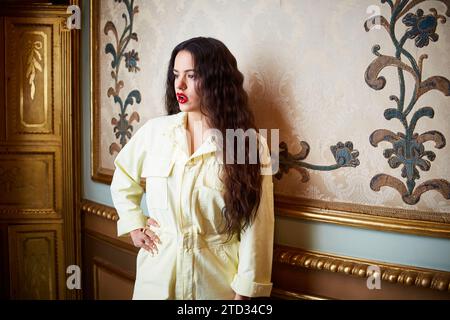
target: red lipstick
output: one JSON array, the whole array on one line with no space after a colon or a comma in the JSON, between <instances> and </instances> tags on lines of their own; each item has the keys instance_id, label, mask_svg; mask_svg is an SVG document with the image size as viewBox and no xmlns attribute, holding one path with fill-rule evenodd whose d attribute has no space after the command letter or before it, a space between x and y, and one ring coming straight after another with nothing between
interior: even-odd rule
<instances>
[{"instance_id":1,"label":"red lipstick","mask_svg":"<svg viewBox=\"0 0 450 320\"><path fill-rule=\"evenodd\" d=\"M188 102L188 98L185 94L181 93L178 93L176 94L178 102L182 104L184 104Z\"/></svg>"}]
</instances>

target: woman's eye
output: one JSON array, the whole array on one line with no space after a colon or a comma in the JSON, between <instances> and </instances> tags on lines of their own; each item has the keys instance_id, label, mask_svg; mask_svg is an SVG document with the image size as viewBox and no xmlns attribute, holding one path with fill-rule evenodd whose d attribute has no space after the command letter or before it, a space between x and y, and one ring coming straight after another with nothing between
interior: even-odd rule
<instances>
[{"instance_id":1,"label":"woman's eye","mask_svg":"<svg viewBox=\"0 0 450 320\"><path fill-rule=\"evenodd\" d=\"M178 77L178 75L176 74L174 74L174 78L177 79Z\"/></svg>"},{"instance_id":2,"label":"woman's eye","mask_svg":"<svg viewBox=\"0 0 450 320\"><path fill-rule=\"evenodd\" d=\"M195 79L195 75L188 75L188 78L193 79Z\"/></svg>"}]
</instances>

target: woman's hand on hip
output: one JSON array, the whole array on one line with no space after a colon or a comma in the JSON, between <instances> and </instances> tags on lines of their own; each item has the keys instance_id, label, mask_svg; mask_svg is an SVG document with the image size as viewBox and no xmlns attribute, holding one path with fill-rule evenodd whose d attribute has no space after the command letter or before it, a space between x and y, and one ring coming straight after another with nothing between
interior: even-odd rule
<instances>
[{"instance_id":1,"label":"woman's hand on hip","mask_svg":"<svg viewBox=\"0 0 450 320\"><path fill-rule=\"evenodd\" d=\"M146 223L146 227L133 230L130 233L133 243L135 247L142 248L148 251L153 254L158 253L157 244L161 244L160 240L156 233L149 228L153 227L160 227L157 221L151 218L149 218Z\"/></svg>"}]
</instances>

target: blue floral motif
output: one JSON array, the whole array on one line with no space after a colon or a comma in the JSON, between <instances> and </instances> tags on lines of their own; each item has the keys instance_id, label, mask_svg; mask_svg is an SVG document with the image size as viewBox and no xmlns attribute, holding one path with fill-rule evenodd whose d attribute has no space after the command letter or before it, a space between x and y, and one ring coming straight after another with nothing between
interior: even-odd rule
<instances>
[{"instance_id":1,"label":"blue floral motif","mask_svg":"<svg viewBox=\"0 0 450 320\"><path fill-rule=\"evenodd\" d=\"M114 85L107 90L107 97L113 97L114 103L120 107L119 118L112 118L111 122L115 136L119 143L114 142L110 145L109 150L110 154L118 153L125 145L132 135L134 128L132 124L140 121L140 117L139 113L135 111L130 114L130 106L135 103L140 104L142 98L139 90L133 90L128 93L127 97L124 101L121 94L125 82L119 78L119 75L122 64L121 63L124 57L125 65L129 72L136 72L140 71L138 64L139 58L138 53L133 48L131 51L125 52L132 41L138 42L138 37L137 33L133 31L135 15L139 13L139 7L134 5L134 0L115 0L116 3L123 3L126 8L126 12L122 14L125 24L124 28L119 36L119 31L113 21L107 21L104 27L104 35L113 34L115 42L107 43L105 47L105 54L111 54L112 59L111 64L111 76L114 81Z\"/></svg>"},{"instance_id":2,"label":"blue floral motif","mask_svg":"<svg viewBox=\"0 0 450 320\"><path fill-rule=\"evenodd\" d=\"M349 141L345 143L339 142L337 144L330 147L336 162L339 166L344 167L355 167L360 164L359 159L357 159L359 155L358 151L353 149L353 143Z\"/></svg>"},{"instance_id":3,"label":"blue floral motif","mask_svg":"<svg viewBox=\"0 0 450 320\"><path fill-rule=\"evenodd\" d=\"M415 39L415 45L421 48L428 45L430 39L434 42L438 41L439 36L435 33L437 25L437 18L431 14L423 16L423 10L418 9L415 14L409 13L402 19L403 23L410 28L409 28L406 33L409 39Z\"/></svg>"},{"instance_id":4,"label":"blue floral motif","mask_svg":"<svg viewBox=\"0 0 450 320\"><path fill-rule=\"evenodd\" d=\"M398 191L404 202L410 205L414 205L418 203L422 194L432 190L439 192L445 199L450 200L450 182L444 179L433 178L416 185L420 177L420 171L429 171L431 167L431 162L436 159L436 154L432 151L426 149L425 142L434 142L435 149L443 149L446 145L446 140L443 134L435 130L431 130L420 134L415 131L418 121L424 117L433 118L435 114L434 109L429 106L422 107L411 113L422 95L433 90L441 91L446 97L450 96L450 80L442 76L432 76L423 80L423 60L429 57L425 54L420 55L418 61L404 46L408 39L415 39L415 47L422 48L429 45L430 41L436 42L440 38L436 32L439 20L443 25L447 19L434 8L428 10L432 13L425 16L423 10L419 9L414 13L407 12L426 0L403 0L394 2L387 0L381 3L387 2L391 8L391 19L387 19L381 16L377 17L378 24L383 25L389 34L395 48L395 56L381 54L379 45L373 46L373 52L376 57L366 70L365 79L367 84L375 90L381 90L385 87L386 79L379 74L387 67L397 67L399 77L400 91L398 96L392 95L389 99L396 102L396 107L385 109L384 116L386 120L399 120L406 131L395 133L386 129L374 130L369 139L372 146L377 147L382 142L392 143L392 148L385 149L383 154L388 161L390 167L394 169L401 167L401 177L406 179L406 184L398 178L388 174L382 173L375 175L370 182L371 189L378 192L383 187L389 187ZM411 99L406 102L406 85L404 73L409 73L415 81ZM402 22L408 27L401 38L397 38L395 24L403 16ZM446 16L450 16L450 1L442 0L447 6ZM370 31L369 25L373 21L369 18L364 24L366 31ZM403 56L407 60L402 60Z\"/></svg>"},{"instance_id":5,"label":"blue floral motif","mask_svg":"<svg viewBox=\"0 0 450 320\"><path fill-rule=\"evenodd\" d=\"M319 171L330 171L348 167L356 167L360 165L360 162L358 158L359 154L358 150L353 150L353 144L350 140L345 143L339 142L335 145L330 146L330 149L334 157L336 163L331 165L316 165L302 161L309 155L310 147L308 143L300 140L301 150L298 154L290 154L287 145L284 141L279 144L280 153L279 154L279 171L275 176L279 181L282 177L282 176L288 173L290 169L293 169L300 173L302 177L301 181L305 183L310 179L307 169Z\"/></svg>"},{"instance_id":6,"label":"blue floral motif","mask_svg":"<svg viewBox=\"0 0 450 320\"><path fill-rule=\"evenodd\" d=\"M138 52L137 52L133 49L132 51L125 53L125 60L126 68L128 68L128 71L131 72L135 72L140 71L140 69L137 65L138 60L139 62Z\"/></svg>"}]
</instances>

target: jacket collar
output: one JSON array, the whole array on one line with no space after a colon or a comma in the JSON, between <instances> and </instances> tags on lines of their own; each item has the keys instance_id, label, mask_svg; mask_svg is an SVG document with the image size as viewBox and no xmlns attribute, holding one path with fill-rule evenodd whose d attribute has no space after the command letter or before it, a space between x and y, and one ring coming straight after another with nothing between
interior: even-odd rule
<instances>
[{"instance_id":1,"label":"jacket collar","mask_svg":"<svg viewBox=\"0 0 450 320\"><path fill-rule=\"evenodd\" d=\"M169 136L177 148L184 152L185 155L188 156L187 131L187 119L188 113L181 111L176 114L171 116L171 122L168 127L165 133ZM212 134L208 134L201 145L188 159L193 159L197 157L202 157L206 154L216 152L218 147L214 137Z\"/></svg>"}]
</instances>

